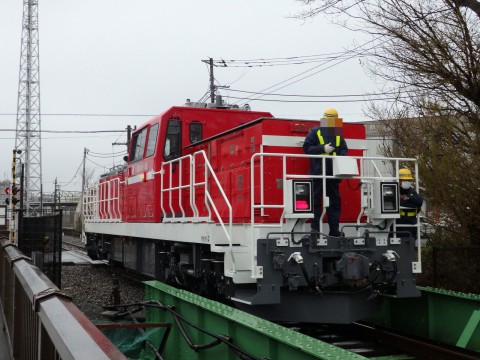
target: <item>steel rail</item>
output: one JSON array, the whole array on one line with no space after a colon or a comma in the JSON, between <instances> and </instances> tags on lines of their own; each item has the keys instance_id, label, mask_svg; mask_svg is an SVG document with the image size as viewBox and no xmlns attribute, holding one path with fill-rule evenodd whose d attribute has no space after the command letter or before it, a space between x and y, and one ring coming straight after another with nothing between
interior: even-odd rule
<instances>
[{"instance_id":1,"label":"steel rail","mask_svg":"<svg viewBox=\"0 0 480 360\"><path fill-rule=\"evenodd\" d=\"M370 328L375 332L375 336L382 342L403 350L417 357L440 360L449 360L453 359L466 360L478 360L480 357L480 353L458 347L453 346L440 343L436 343L423 339L397 333L380 328Z\"/></svg>"}]
</instances>

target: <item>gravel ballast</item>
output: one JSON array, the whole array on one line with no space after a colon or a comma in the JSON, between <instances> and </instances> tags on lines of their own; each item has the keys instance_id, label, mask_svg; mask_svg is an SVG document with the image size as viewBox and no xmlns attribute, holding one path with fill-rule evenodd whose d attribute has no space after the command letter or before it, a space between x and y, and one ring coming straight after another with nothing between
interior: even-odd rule
<instances>
[{"instance_id":1,"label":"gravel ballast","mask_svg":"<svg viewBox=\"0 0 480 360\"><path fill-rule=\"evenodd\" d=\"M72 297L74 304L92 321L104 320L101 314L104 310L101 306L113 304L113 281L114 275L119 279L120 301L122 304L144 301L145 285L139 281L123 276L123 270L105 265L71 265L63 264L61 283L63 292ZM69 242L76 238L68 237Z\"/></svg>"}]
</instances>

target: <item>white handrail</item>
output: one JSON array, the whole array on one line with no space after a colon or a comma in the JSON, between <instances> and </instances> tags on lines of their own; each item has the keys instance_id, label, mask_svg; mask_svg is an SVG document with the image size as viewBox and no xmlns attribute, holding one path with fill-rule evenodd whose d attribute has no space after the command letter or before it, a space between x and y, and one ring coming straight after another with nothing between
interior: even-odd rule
<instances>
[{"instance_id":1,"label":"white handrail","mask_svg":"<svg viewBox=\"0 0 480 360\"><path fill-rule=\"evenodd\" d=\"M104 222L121 221L122 219L120 199L120 184L122 183L119 178L114 178L94 185L85 189L84 198L84 216L85 220L99 222Z\"/></svg>"},{"instance_id":2,"label":"white handrail","mask_svg":"<svg viewBox=\"0 0 480 360\"><path fill-rule=\"evenodd\" d=\"M263 215L263 209L272 208L284 208L285 204L266 205L264 197L263 186L260 192L260 204L255 204L255 160L259 158L260 167L259 171L260 183L263 184L264 171L263 169L264 157L282 157L282 182L285 186L287 179L300 178L321 178L323 183L323 208L320 220L320 233L323 219L326 212L326 179L333 178L341 178L341 177L329 175L318 175L290 174L286 172L286 158L318 158L322 160L323 169L325 169L326 161L327 156L320 155L300 154L274 153L257 153L252 155L250 165L250 175L251 179L250 183L251 215L251 239L252 254L251 258L252 278L256 278L261 277L257 268L257 252L255 240L255 209L262 209ZM418 192L418 168L417 159L413 158L396 158L378 157L350 156L349 157L359 161L360 167L359 175L345 176L345 178L359 180L363 183L369 180L380 179L386 179L374 161L389 162L395 162L395 173L398 174L399 162L413 162L415 165L415 172L417 175L416 187ZM374 169L373 174L365 174L364 171L368 163L372 164ZM421 253L420 246L418 246L418 264L421 265ZM371 196L371 189L367 184L367 191ZM284 218L283 213L280 219L280 227ZM393 175L389 178L395 178ZM361 216L359 214L358 222Z\"/></svg>"},{"instance_id":3,"label":"white handrail","mask_svg":"<svg viewBox=\"0 0 480 360\"><path fill-rule=\"evenodd\" d=\"M192 155L187 155L165 162L161 163L161 170L158 172L154 172L153 175L160 173L161 174L160 185L160 205L162 212L163 216L163 222L174 222L176 218L175 212L173 207L172 198L173 191L178 191L179 193L178 202L179 200L179 207L182 213L182 217L179 218L184 220L185 216L185 212L181 203L182 199L182 189L189 188L190 190L192 182L188 185L183 185L182 183L183 179L181 174L182 170L181 164L184 160L188 160L188 166L191 167L192 159ZM179 185L174 187L172 186L173 180L173 168L174 164L178 166L179 176ZM164 193L169 194L168 199L168 206L170 211L171 217L167 219L165 216L167 213L164 207ZM165 183L164 179L165 173L169 168L169 187L165 187ZM194 208L191 210L195 212Z\"/></svg>"},{"instance_id":4,"label":"white handrail","mask_svg":"<svg viewBox=\"0 0 480 360\"><path fill-rule=\"evenodd\" d=\"M229 200L208 159L205 151L201 150L189 155L184 156L167 162L162 163L161 179L160 198L162 213L165 214L164 203L164 194L168 194L169 198L168 201L172 217L168 219L164 217L162 222L198 221L206 218L200 217L196 200L195 191L196 187L203 187L204 191L204 204L208 212L207 221L212 221L212 209L215 214L228 242L230 255L232 260L232 272L236 272L236 265L233 251L232 232L233 216L232 207ZM188 189L190 192L190 203L193 214L193 217L187 219L182 205L178 204L182 212L182 217L175 217L172 201L172 197L173 191L179 191L179 203L182 198L181 194L183 189ZM225 224L211 195L209 189L209 177L212 178L219 191L228 210L228 224ZM188 161L188 167L190 171L190 183L186 185L182 183L183 179L179 174L179 182L178 186L172 186L172 168L173 164L178 164L178 171L182 173L182 165L184 161ZM204 177L201 182L197 182L196 176L197 158L202 156L205 168ZM169 180L170 180L169 187L166 187L163 177L166 169L170 169Z\"/></svg>"},{"instance_id":5,"label":"white handrail","mask_svg":"<svg viewBox=\"0 0 480 360\"><path fill-rule=\"evenodd\" d=\"M210 203L225 234L229 243L229 247L232 263L232 267L234 267L230 270L234 273L236 272L236 265L234 256L233 252L232 233L232 224L233 220L232 207L229 200L224 191L208 159L204 150L202 150L193 154L194 160L198 155L202 155L206 165L219 190L228 209L229 216L228 231L224 223L213 200L207 187L207 177L205 174L205 194L208 198ZM192 168L192 172L194 172L196 168ZM192 163L195 164L195 161Z\"/></svg>"}]
</instances>

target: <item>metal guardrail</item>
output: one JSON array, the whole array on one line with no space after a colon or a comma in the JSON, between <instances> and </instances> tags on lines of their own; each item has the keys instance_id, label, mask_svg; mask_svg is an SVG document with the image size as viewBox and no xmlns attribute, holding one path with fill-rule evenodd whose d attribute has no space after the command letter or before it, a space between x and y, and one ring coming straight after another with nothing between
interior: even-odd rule
<instances>
[{"instance_id":1,"label":"metal guardrail","mask_svg":"<svg viewBox=\"0 0 480 360\"><path fill-rule=\"evenodd\" d=\"M30 259L24 255L10 242L4 238L0 238L0 302L1 314L7 327L6 334L10 346L8 350L12 358L20 360L53 359L86 359L127 359L124 355L120 352L72 302L70 298L64 294L36 267L32 265Z\"/></svg>"},{"instance_id":2,"label":"metal guardrail","mask_svg":"<svg viewBox=\"0 0 480 360\"><path fill-rule=\"evenodd\" d=\"M371 317L368 322L388 328L394 329L399 332L412 335L461 348L479 352L480 359L480 294L468 294L452 291L427 287L419 287L422 293L421 298L403 299L397 299L385 298L383 309L377 314Z\"/></svg>"}]
</instances>

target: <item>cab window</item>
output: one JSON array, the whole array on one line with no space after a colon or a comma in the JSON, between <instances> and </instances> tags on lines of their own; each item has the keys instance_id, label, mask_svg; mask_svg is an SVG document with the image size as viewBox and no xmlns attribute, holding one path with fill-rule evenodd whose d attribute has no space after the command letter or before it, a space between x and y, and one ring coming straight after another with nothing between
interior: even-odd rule
<instances>
[{"instance_id":1,"label":"cab window","mask_svg":"<svg viewBox=\"0 0 480 360\"><path fill-rule=\"evenodd\" d=\"M145 147L145 143L147 131L148 127L146 127L141 130L137 132L133 135L132 142L130 158L130 161L136 161L142 159L143 157Z\"/></svg>"},{"instance_id":2,"label":"cab window","mask_svg":"<svg viewBox=\"0 0 480 360\"><path fill-rule=\"evenodd\" d=\"M145 157L148 157L153 155L155 151L157 139L158 129L158 124L154 124L156 125L151 126L148 138L147 147Z\"/></svg>"},{"instance_id":3,"label":"cab window","mask_svg":"<svg viewBox=\"0 0 480 360\"><path fill-rule=\"evenodd\" d=\"M189 126L189 137L190 141L192 144L202 140L202 124L197 122L191 122Z\"/></svg>"},{"instance_id":4,"label":"cab window","mask_svg":"<svg viewBox=\"0 0 480 360\"><path fill-rule=\"evenodd\" d=\"M175 159L180 157L181 151L181 120L174 118L168 120L166 136L164 150L164 159L167 161Z\"/></svg>"}]
</instances>

